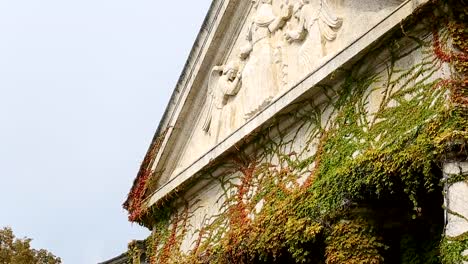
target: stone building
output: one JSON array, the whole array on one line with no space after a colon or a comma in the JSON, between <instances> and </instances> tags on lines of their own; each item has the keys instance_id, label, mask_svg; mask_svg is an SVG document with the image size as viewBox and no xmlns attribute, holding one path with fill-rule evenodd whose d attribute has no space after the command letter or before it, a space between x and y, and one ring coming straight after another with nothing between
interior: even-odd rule
<instances>
[{"instance_id":1,"label":"stone building","mask_svg":"<svg viewBox=\"0 0 468 264\"><path fill-rule=\"evenodd\" d=\"M148 264L146 253L146 242L144 241L136 241L136 240L129 243L129 251L118 256L103 262L97 264Z\"/></svg>"},{"instance_id":2,"label":"stone building","mask_svg":"<svg viewBox=\"0 0 468 264\"><path fill-rule=\"evenodd\" d=\"M468 263L468 205L467 116L468 96L466 76L468 64L466 21L468 13L465 0L214 0L124 206L129 211L129 220L147 227L153 234L144 242L147 262L155 263ZM129 256L141 259L139 252Z\"/></svg>"},{"instance_id":3,"label":"stone building","mask_svg":"<svg viewBox=\"0 0 468 264\"><path fill-rule=\"evenodd\" d=\"M109 260L99 263L100 264L127 264L129 263L129 259L127 253L124 253L120 255Z\"/></svg>"}]
</instances>

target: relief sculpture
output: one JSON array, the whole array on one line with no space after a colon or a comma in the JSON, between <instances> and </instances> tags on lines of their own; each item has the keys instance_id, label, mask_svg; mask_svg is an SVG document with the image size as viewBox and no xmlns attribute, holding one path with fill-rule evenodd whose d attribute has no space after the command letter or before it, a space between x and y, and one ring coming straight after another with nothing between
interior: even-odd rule
<instances>
[{"instance_id":1,"label":"relief sculpture","mask_svg":"<svg viewBox=\"0 0 468 264\"><path fill-rule=\"evenodd\" d=\"M278 92L278 79L277 69L275 69L274 46L271 39L271 34L280 29L291 15L291 8L284 8L279 16L274 14L273 8L271 0L259 0L256 4L256 9L247 34L247 45L242 48L240 56L246 63L242 72L242 92L244 108L244 118L247 119L254 115L259 110L268 104Z\"/></svg>"},{"instance_id":2,"label":"relief sculpture","mask_svg":"<svg viewBox=\"0 0 468 264\"><path fill-rule=\"evenodd\" d=\"M217 142L221 130L227 125L222 118L226 109L225 106L227 104L229 97L235 96L239 92L241 75L239 71L239 67L237 62L233 61L226 65L213 67L209 79L209 88L208 105L207 110L203 124L203 130L216 138Z\"/></svg>"},{"instance_id":3,"label":"relief sculpture","mask_svg":"<svg viewBox=\"0 0 468 264\"><path fill-rule=\"evenodd\" d=\"M299 67L301 73L308 73L315 69L320 62L320 58L324 57L325 55L324 45L326 41L334 41L337 35L337 30L341 27L343 19L335 15L326 0L300 0L300 2L294 5L293 12L295 18L299 20L297 27L292 29L288 29L285 33L285 37L288 42L302 42L297 58Z\"/></svg>"},{"instance_id":4,"label":"relief sculpture","mask_svg":"<svg viewBox=\"0 0 468 264\"><path fill-rule=\"evenodd\" d=\"M320 62L325 55L324 44L328 41L333 41L337 36L337 30L342 26L342 19L336 16L326 0L283 0L274 6L271 0L254 0L253 14L245 32L247 43L240 48L240 54L233 54L229 63L225 65L213 67L209 77L208 86L208 102L202 126L204 132L218 143L220 137L224 135L238 125L243 123L268 105L287 83L288 63L294 64L293 70L296 77L298 72L302 74L311 72Z\"/></svg>"}]
</instances>

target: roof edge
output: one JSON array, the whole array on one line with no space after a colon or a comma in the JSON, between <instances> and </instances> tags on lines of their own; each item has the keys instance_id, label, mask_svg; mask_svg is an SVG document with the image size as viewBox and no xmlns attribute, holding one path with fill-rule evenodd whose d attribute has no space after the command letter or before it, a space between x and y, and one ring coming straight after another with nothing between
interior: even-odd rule
<instances>
[{"instance_id":1,"label":"roof edge","mask_svg":"<svg viewBox=\"0 0 468 264\"><path fill-rule=\"evenodd\" d=\"M167 105L154 135L151 141L150 146L146 152L143 160L148 162L148 159L152 159L150 163L154 162L155 157L150 157L153 151L153 147L160 137L163 134L167 132L167 127L173 117L173 112L176 110L184 90L183 84L185 83L187 78L189 78L190 74L188 74L192 68L192 65L197 63L196 62L201 58L196 55L202 50L203 45L199 45L206 41L211 35L202 33L212 25L211 21L216 16L218 7L221 6L224 2L230 0L214 0L211 4L201 26L184 66ZM143 162L140 166L139 171L123 204L124 209L128 210L128 207L130 203L130 193L136 188L143 171L147 170L147 163ZM181 92L181 87L183 88Z\"/></svg>"}]
</instances>

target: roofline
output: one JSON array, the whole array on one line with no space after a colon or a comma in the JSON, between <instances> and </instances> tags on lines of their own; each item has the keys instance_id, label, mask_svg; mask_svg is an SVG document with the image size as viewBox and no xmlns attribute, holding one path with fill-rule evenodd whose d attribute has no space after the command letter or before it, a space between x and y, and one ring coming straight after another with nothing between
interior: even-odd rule
<instances>
[{"instance_id":1,"label":"roofline","mask_svg":"<svg viewBox=\"0 0 468 264\"><path fill-rule=\"evenodd\" d=\"M312 91L310 88L316 86L319 82L323 81L334 72L344 65L350 65L362 57L367 49L378 44L380 40L384 39L390 35L392 31L411 17L421 11L422 7L431 2L430 0L404 0L398 7L385 16L368 30L362 33L359 37L348 44L341 50L327 61L323 63L306 77L281 94L269 105L260 111L251 119L220 142L206 153L190 164L148 197L144 201L147 207L153 206L168 197L180 190L180 187L189 182L190 178L208 166L212 165L214 161L213 156L218 157L223 153L227 153L235 147L237 143L246 139L248 135L252 133L261 126L267 124L275 115L279 111L281 111L307 93ZM365 47L363 50L357 47ZM340 64L335 63L340 60Z\"/></svg>"},{"instance_id":2,"label":"roofline","mask_svg":"<svg viewBox=\"0 0 468 264\"><path fill-rule=\"evenodd\" d=\"M110 264L115 261L122 260L126 260L128 258L127 253L122 253L122 254L109 260L103 262L97 263L100 264Z\"/></svg>"},{"instance_id":3,"label":"roofline","mask_svg":"<svg viewBox=\"0 0 468 264\"><path fill-rule=\"evenodd\" d=\"M204 58L200 55L203 51L207 42L213 34L212 28L216 23L218 16L218 11L221 10L226 2L228 7L230 3L235 3L242 0L214 0L203 23L175 88L147 152L145 158L149 156L151 152L151 148L161 135L168 131L163 147L152 161L158 164L159 159L164 151L168 138L170 138L173 131L173 119L178 117L177 112L184 97L191 87L187 85L195 72L192 71ZM402 20L410 16L416 8L428 3L431 0L404 0L398 8L378 23L370 30L362 35L351 44L347 46L334 57L340 55L340 60L350 61L360 55L362 50L355 53L354 48L361 42L371 45L366 38L376 40L385 35L386 30L383 34L380 28L384 28L390 25L394 26L402 21L399 21L394 25L392 20L401 18ZM228 149L227 145L231 146L236 140L241 133L237 131L223 141L225 144L219 144L211 149L209 153L222 153ZM302 93L303 86L308 83L311 88L315 82L316 76L309 76L280 96L286 98L286 94L291 94ZM259 113L254 119L262 123L268 120L273 108L278 107L285 107L283 101L289 101L293 99L288 98L278 103L274 103ZM189 174L189 169L194 172L210 163L210 161L205 154L178 175L176 177L180 179L181 174ZM149 207L156 202L158 196L154 193L145 198L145 202ZM250 121L243 125L241 129L251 131L254 126ZM172 189L168 181L156 191L156 193L164 189ZM317 69L320 73L324 73L333 67L327 64L326 69ZM372 30L384 35L369 37ZM137 177L131 190L133 190L138 179ZM124 205L129 203L128 197ZM400 14L395 16L395 12ZM211 43L207 43L209 48ZM145 168L141 167L140 171Z\"/></svg>"},{"instance_id":4,"label":"roofline","mask_svg":"<svg viewBox=\"0 0 468 264\"><path fill-rule=\"evenodd\" d=\"M198 44L208 37L201 34L206 27L215 9L217 3L225 0L214 0L211 4L200 28L194 43L192 46L188 59L187 59L171 96L154 136L151 142L154 142L165 128L164 126L168 123L164 121L171 117L170 113L173 112L174 108L170 110L169 106L179 100L177 89L183 82L187 75L186 73L191 69L190 64L194 56L198 50L199 45ZM196 57L195 60L199 60Z\"/></svg>"},{"instance_id":5,"label":"roofline","mask_svg":"<svg viewBox=\"0 0 468 264\"><path fill-rule=\"evenodd\" d=\"M147 159L151 152L153 146L163 132L167 131L167 126L173 118L173 113L176 109L185 88L183 84L190 75L189 73L192 68L192 64L196 64L196 62L202 58L195 55L203 49L200 43L206 42L204 41L211 36L201 34L207 29L211 19L216 13L218 6L228 0L213 0L200 28L191 50L179 77L165 110L154 135L152 139L149 147L143 159ZM137 176L134 180L129 193L133 191L136 186L141 171L147 169L143 167L146 165L141 163ZM125 209L129 203L129 197L128 195L123 204ZM180 87L182 87L182 92L180 88Z\"/></svg>"}]
</instances>

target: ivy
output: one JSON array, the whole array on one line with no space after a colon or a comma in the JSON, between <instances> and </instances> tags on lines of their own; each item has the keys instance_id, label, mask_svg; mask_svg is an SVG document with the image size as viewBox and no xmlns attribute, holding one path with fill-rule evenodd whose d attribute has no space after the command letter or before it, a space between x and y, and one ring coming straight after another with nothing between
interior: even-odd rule
<instances>
[{"instance_id":1,"label":"ivy","mask_svg":"<svg viewBox=\"0 0 468 264\"><path fill-rule=\"evenodd\" d=\"M442 238L442 196L441 185L450 183L443 181L439 162L455 149L461 152L468 141L467 122L468 92L464 75L466 71L466 36L463 24L457 20L447 23L447 18L435 16L437 4L431 4L423 15L434 18L430 25L423 24L409 32L397 31L392 39L340 74L343 78L338 85L315 87L323 90L326 100L318 105L314 99L297 102L289 112L278 116L275 122L254 135L221 162L203 173L200 179L219 185L222 190L219 214L206 218L198 231L188 223L192 215L188 208L197 208L197 201L185 205L184 210L178 209L184 193L155 208L143 208L142 201L155 180L145 176L139 177L129 204L131 220L153 226L153 233L146 241L148 260L152 263L380 263L388 262L413 263L460 263L466 259L461 253L468 248L467 235L455 238ZM187 238L188 229L195 231L192 248L188 253L181 250L182 241ZM450 80L440 74L442 67L451 67L455 73ZM383 53L387 58L383 72L376 71ZM466 176L457 176L456 180L466 180Z\"/></svg>"},{"instance_id":2,"label":"ivy","mask_svg":"<svg viewBox=\"0 0 468 264\"><path fill-rule=\"evenodd\" d=\"M468 260L468 256L463 254L464 251L468 250L468 234L465 233L457 237L452 238L447 236L442 242L441 249L442 263L447 264L462 264Z\"/></svg>"}]
</instances>

